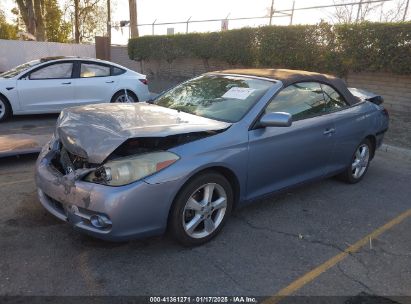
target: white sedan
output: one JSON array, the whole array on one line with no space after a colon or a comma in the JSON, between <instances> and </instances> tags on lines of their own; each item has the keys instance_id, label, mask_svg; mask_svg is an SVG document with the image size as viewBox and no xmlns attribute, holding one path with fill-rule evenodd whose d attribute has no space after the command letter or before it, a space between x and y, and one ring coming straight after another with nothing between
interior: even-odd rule
<instances>
[{"instance_id":1,"label":"white sedan","mask_svg":"<svg viewBox=\"0 0 411 304\"><path fill-rule=\"evenodd\" d=\"M114 63L100 60L74 57L50 57L28 62L6 72L0 74L0 122L14 114L17 115L47 113L58 113L64 108L73 106L97 103L120 102L130 102L147 101L150 97L146 76Z\"/></svg>"}]
</instances>

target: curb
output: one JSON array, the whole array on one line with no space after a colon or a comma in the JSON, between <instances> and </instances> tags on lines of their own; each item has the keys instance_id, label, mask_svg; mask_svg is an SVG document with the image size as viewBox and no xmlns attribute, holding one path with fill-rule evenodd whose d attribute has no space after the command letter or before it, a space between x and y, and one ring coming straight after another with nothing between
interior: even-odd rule
<instances>
[{"instance_id":1,"label":"curb","mask_svg":"<svg viewBox=\"0 0 411 304\"><path fill-rule=\"evenodd\" d=\"M385 152L390 153L397 156L409 158L411 159L411 149L403 148L395 146L388 145L386 144L382 144L382 146L378 149L381 151Z\"/></svg>"}]
</instances>

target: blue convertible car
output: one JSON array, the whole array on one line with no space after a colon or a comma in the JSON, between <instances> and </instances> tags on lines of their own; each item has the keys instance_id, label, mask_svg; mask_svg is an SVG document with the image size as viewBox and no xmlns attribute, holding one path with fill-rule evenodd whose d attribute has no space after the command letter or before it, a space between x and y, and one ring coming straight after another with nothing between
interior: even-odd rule
<instances>
[{"instance_id":1,"label":"blue convertible car","mask_svg":"<svg viewBox=\"0 0 411 304\"><path fill-rule=\"evenodd\" d=\"M59 117L53 138L43 149L37 161L36 178L40 202L49 212L84 232L99 238L110 240L122 240L160 234L168 229L181 244L190 246L202 244L217 235L234 208L267 195L309 181L337 175L347 183L356 183L363 178L388 126L388 113L381 105L383 98L358 89L348 89L342 80L328 75L301 71L266 69L243 69L208 73L182 83L147 103L90 105L65 109Z\"/></svg>"}]
</instances>

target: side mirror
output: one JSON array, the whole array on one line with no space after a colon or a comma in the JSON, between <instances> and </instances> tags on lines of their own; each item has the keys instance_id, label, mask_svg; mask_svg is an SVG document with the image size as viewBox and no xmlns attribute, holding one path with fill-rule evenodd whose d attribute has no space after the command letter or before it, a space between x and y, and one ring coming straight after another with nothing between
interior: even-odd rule
<instances>
[{"instance_id":1,"label":"side mirror","mask_svg":"<svg viewBox=\"0 0 411 304\"><path fill-rule=\"evenodd\" d=\"M259 122L259 125L263 127L287 127L291 126L292 122L292 118L291 114L284 112L270 112L272 113L267 113L262 116Z\"/></svg>"}]
</instances>

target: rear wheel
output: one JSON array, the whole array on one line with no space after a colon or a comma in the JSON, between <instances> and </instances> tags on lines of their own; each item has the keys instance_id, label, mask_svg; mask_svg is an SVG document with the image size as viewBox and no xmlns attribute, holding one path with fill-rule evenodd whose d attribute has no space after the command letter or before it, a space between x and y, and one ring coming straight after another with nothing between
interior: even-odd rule
<instances>
[{"instance_id":1,"label":"rear wheel","mask_svg":"<svg viewBox=\"0 0 411 304\"><path fill-rule=\"evenodd\" d=\"M4 98L0 96L0 122L2 122L8 119L11 115L11 107L8 101Z\"/></svg>"},{"instance_id":2,"label":"rear wheel","mask_svg":"<svg viewBox=\"0 0 411 304\"><path fill-rule=\"evenodd\" d=\"M371 140L366 139L360 143L360 144L357 148L352 158L351 165L342 173L338 176L345 182L353 184L359 182L365 175L369 167L370 162L373 154L373 146L370 141Z\"/></svg>"},{"instance_id":3,"label":"rear wheel","mask_svg":"<svg viewBox=\"0 0 411 304\"><path fill-rule=\"evenodd\" d=\"M224 225L231 211L233 202L233 192L230 184L223 175L213 172L209 172L198 176L185 185L176 198L171 214L170 223L170 229L172 234L177 241L186 246L195 246L203 244L215 237L220 231Z\"/></svg>"},{"instance_id":4,"label":"rear wheel","mask_svg":"<svg viewBox=\"0 0 411 304\"><path fill-rule=\"evenodd\" d=\"M112 103L133 103L138 102L138 98L137 97L132 91L128 90L123 90L118 92L112 97L111 102Z\"/></svg>"}]
</instances>

